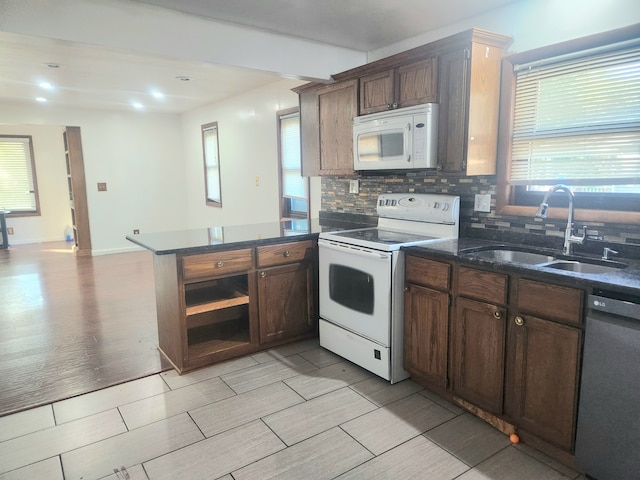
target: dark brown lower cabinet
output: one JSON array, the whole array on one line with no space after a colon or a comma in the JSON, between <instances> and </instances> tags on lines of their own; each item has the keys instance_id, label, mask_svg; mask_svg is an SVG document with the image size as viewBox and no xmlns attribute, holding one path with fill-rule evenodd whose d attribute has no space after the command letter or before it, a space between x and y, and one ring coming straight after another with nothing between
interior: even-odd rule
<instances>
[{"instance_id":1,"label":"dark brown lower cabinet","mask_svg":"<svg viewBox=\"0 0 640 480\"><path fill-rule=\"evenodd\" d=\"M404 368L432 384L446 389L447 382L449 298L449 294L420 286L408 284L405 293L404 340Z\"/></svg>"},{"instance_id":2,"label":"dark brown lower cabinet","mask_svg":"<svg viewBox=\"0 0 640 480\"><path fill-rule=\"evenodd\" d=\"M517 431L523 441L571 466L573 457L584 325L583 319L586 287L563 285L560 277L558 282L524 277L518 272L511 273L480 268L463 263L456 263L407 255L406 266L404 364L415 380L438 393L452 396L469 409L504 431Z\"/></svg>"},{"instance_id":3,"label":"dark brown lower cabinet","mask_svg":"<svg viewBox=\"0 0 640 480\"><path fill-rule=\"evenodd\" d=\"M317 270L317 245L312 239L249 248L189 254L154 255L154 271L158 327L159 349L180 373L256 351L303 338L317 335L317 282L314 275Z\"/></svg>"},{"instance_id":4,"label":"dark brown lower cabinet","mask_svg":"<svg viewBox=\"0 0 640 480\"><path fill-rule=\"evenodd\" d=\"M513 318L509 323L507 329L508 336L507 367L505 398L505 414L514 424L563 449L572 451L574 443L575 408L577 397L580 352L582 341L582 333L580 329L528 315L520 315Z\"/></svg>"},{"instance_id":5,"label":"dark brown lower cabinet","mask_svg":"<svg viewBox=\"0 0 640 480\"><path fill-rule=\"evenodd\" d=\"M258 296L260 324L260 343L268 343L298 337L313 332L315 326L312 301L314 297L313 289L315 284L313 265L310 261L260 269L257 273L258 277Z\"/></svg>"},{"instance_id":6,"label":"dark brown lower cabinet","mask_svg":"<svg viewBox=\"0 0 640 480\"><path fill-rule=\"evenodd\" d=\"M451 365L452 373L451 386L453 394L499 416L502 412L504 377L506 317L504 308L462 297L457 297L452 318L451 333L452 358Z\"/></svg>"}]
</instances>

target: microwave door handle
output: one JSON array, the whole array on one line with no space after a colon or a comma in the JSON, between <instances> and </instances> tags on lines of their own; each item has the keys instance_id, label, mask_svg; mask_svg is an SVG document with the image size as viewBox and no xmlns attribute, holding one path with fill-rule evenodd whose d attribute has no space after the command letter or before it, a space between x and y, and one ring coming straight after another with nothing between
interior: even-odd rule
<instances>
[{"instance_id":1,"label":"microwave door handle","mask_svg":"<svg viewBox=\"0 0 640 480\"><path fill-rule=\"evenodd\" d=\"M410 141L411 137L410 132L411 134L411 124L407 122L406 127L405 141L404 149L405 147L405 158L408 163L412 162L411 161L412 146Z\"/></svg>"}]
</instances>

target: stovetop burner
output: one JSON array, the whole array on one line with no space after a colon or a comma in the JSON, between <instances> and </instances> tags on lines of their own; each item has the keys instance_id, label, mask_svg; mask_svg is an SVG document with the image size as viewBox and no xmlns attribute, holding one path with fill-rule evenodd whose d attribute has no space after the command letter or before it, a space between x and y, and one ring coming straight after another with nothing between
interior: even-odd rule
<instances>
[{"instance_id":1,"label":"stovetop burner","mask_svg":"<svg viewBox=\"0 0 640 480\"><path fill-rule=\"evenodd\" d=\"M336 232L332 235L346 239L355 239L391 245L405 245L417 242L423 242L437 239L439 237L434 237L403 232L386 230L373 227L373 228Z\"/></svg>"}]
</instances>

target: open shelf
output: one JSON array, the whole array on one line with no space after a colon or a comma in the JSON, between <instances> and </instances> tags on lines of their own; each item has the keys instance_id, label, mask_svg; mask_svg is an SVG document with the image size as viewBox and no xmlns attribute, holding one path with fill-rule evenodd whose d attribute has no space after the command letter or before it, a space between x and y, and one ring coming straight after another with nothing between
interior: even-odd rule
<instances>
[{"instance_id":1,"label":"open shelf","mask_svg":"<svg viewBox=\"0 0 640 480\"><path fill-rule=\"evenodd\" d=\"M249 318L245 317L227 321L211 324L189 329L187 333L188 337L188 354L190 358L195 358L238 347L248 345L250 342Z\"/></svg>"},{"instance_id":2,"label":"open shelf","mask_svg":"<svg viewBox=\"0 0 640 480\"><path fill-rule=\"evenodd\" d=\"M191 316L217 310L221 310L242 305L247 305L249 302L249 297L246 292L232 291L224 291L220 289L213 292L206 292L198 291L196 295L191 295L189 300L187 300L186 315Z\"/></svg>"},{"instance_id":3,"label":"open shelf","mask_svg":"<svg viewBox=\"0 0 640 480\"><path fill-rule=\"evenodd\" d=\"M248 318L249 313L248 302L223 309L214 309L187 315L186 322L187 329L190 329L218 323L231 321L239 319Z\"/></svg>"},{"instance_id":4,"label":"open shelf","mask_svg":"<svg viewBox=\"0 0 640 480\"><path fill-rule=\"evenodd\" d=\"M187 333L188 357L192 359L243 346L249 345L251 340L250 329L250 317L248 285L248 274L243 274L205 281L185 284L185 312Z\"/></svg>"}]
</instances>

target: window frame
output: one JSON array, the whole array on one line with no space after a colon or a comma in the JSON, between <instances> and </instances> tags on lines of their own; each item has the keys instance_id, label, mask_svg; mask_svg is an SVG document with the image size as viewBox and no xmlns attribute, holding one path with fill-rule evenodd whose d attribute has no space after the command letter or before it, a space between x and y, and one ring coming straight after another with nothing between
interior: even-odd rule
<instances>
[{"instance_id":1,"label":"window frame","mask_svg":"<svg viewBox=\"0 0 640 480\"><path fill-rule=\"evenodd\" d=\"M13 217L20 217L39 216L41 215L41 211L39 199L39 191L38 187L36 167L32 135L10 135L0 134L0 142L3 139L28 139L33 187L34 193L35 210L31 211L24 211L7 209L10 213L6 214L6 218Z\"/></svg>"},{"instance_id":2,"label":"window frame","mask_svg":"<svg viewBox=\"0 0 640 480\"><path fill-rule=\"evenodd\" d=\"M222 208L221 171L220 152L219 139L220 141L218 122L216 121L201 125L202 148L203 154L204 175L205 189L205 201L207 206ZM205 131L212 129L215 128L216 132L216 149L217 161L218 183L219 200L211 199L209 193L208 169L207 162L207 154L205 138Z\"/></svg>"},{"instance_id":3,"label":"window frame","mask_svg":"<svg viewBox=\"0 0 640 480\"><path fill-rule=\"evenodd\" d=\"M529 217L534 217L537 207L533 206L515 205L514 200L516 187L509 184L514 113L516 74L514 70L514 65L527 63L630 40L637 38L638 25L627 27L547 46L524 52L514 54L503 58L502 63L498 142L496 213L500 215L509 215ZM589 208L576 208L574 218L581 221L594 222L621 223L640 224L640 212L611 210L600 210ZM567 219L567 208L551 206L548 211L548 218L557 219Z\"/></svg>"},{"instance_id":4,"label":"window frame","mask_svg":"<svg viewBox=\"0 0 640 480\"><path fill-rule=\"evenodd\" d=\"M306 219L310 218L310 186L309 177L306 177L307 195L306 203L307 202L306 216L303 216L292 211L290 207L291 199L284 197L283 193L284 189L283 180L282 155L283 151L282 141L281 118L297 113L300 115L300 110L298 106L287 109L276 111L277 137L278 171L279 191L280 206L279 211L281 220L296 219ZM302 159L300 167L302 172Z\"/></svg>"}]
</instances>

